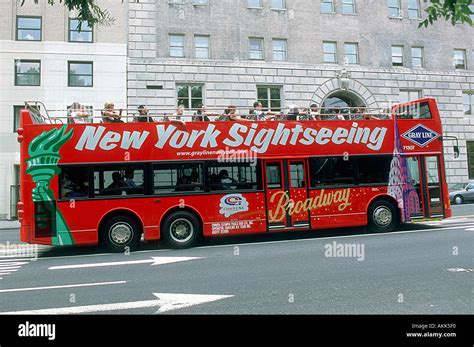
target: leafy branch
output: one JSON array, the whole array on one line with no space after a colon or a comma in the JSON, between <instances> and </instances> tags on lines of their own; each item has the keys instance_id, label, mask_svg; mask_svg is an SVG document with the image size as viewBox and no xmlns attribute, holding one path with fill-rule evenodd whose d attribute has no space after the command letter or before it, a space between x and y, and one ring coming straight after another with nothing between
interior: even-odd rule
<instances>
[{"instance_id":1,"label":"leafy branch","mask_svg":"<svg viewBox=\"0 0 474 347\"><path fill-rule=\"evenodd\" d=\"M470 6L472 4L472 0L424 0L425 3L429 1L432 4L425 10L428 15L426 19L419 24L419 28L424 27L426 28L440 18L444 18L446 21L450 21L453 26L457 23L466 23L472 26L473 24L472 20L470 16L474 13L471 11Z\"/></svg>"}]
</instances>

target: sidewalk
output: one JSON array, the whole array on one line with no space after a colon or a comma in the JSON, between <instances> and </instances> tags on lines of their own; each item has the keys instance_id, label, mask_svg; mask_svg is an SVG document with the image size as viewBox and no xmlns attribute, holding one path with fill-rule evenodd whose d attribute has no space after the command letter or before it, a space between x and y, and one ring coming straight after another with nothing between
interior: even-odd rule
<instances>
[{"instance_id":1,"label":"sidewalk","mask_svg":"<svg viewBox=\"0 0 474 347\"><path fill-rule=\"evenodd\" d=\"M0 220L0 230L5 229L15 229L20 228L20 223L16 220L17 221Z\"/></svg>"}]
</instances>

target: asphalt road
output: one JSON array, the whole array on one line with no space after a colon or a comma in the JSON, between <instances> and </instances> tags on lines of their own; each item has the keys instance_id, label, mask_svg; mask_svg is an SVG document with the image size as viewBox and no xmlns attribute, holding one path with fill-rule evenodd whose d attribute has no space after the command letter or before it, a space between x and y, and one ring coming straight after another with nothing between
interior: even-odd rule
<instances>
[{"instance_id":1,"label":"asphalt road","mask_svg":"<svg viewBox=\"0 0 474 347\"><path fill-rule=\"evenodd\" d=\"M160 247L157 243L142 244L140 250L129 255L104 253L92 247L62 249L45 247L39 250L39 258L0 258L0 312L61 313L154 314L158 312L165 314L395 314L474 314L473 289L474 261L474 217L463 217L452 220L403 226L400 231L387 234L366 234L360 229L337 230L294 234L282 234L206 240L197 248L176 251ZM18 242L18 230L1 230L0 244Z\"/></svg>"}]
</instances>

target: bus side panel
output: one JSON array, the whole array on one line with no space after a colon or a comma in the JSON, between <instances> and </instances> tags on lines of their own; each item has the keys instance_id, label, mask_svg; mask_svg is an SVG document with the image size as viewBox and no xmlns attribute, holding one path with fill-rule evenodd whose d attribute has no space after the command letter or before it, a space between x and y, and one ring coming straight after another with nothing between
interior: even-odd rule
<instances>
[{"instance_id":1,"label":"bus side panel","mask_svg":"<svg viewBox=\"0 0 474 347\"><path fill-rule=\"evenodd\" d=\"M159 216L154 224L160 225L168 213L182 206L188 209L196 211L203 223L203 235L207 237L219 235L236 235L266 232L265 196L263 192L249 193L240 193L236 191L235 193L216 194L193 196L185 196L167 197L161 198L159 203L155 207L155 211L154 215Z\"/></svg>"},{"instance_id":2,"label":"bus side panel","mask_svg":"<svg viewBox=\"0 0 474 347\"><path fill-rule=\"evenodd\" d=\"M311 229L323 229L358 226L367 225L368 221L367 216L367 212L369 204L375 197L382 195L387 195L388 186L374 186L372 187L346 188L314 189L310 191L310 197L312 201L311 224Z\"/></svg>"},{"instance_id":3,"label":"bus side panel","mask_svg":"<svg viewBox=\"0 0 474 347\"><path fill-rule=\"evenodd\" d=\"M130 213L136 216L145 229L145 231L153 229L151 212L152 198L124 199L118 198L106 200L87 200L83 201L79 200L61 201L58 205L68 225L73 227L71 231L72 236L76 245L97 244L99 239L99 227L101 222L111 213L123 212ZM154 225L155 233L157 233L158 227Z\"/></svg>"}]
</instances>

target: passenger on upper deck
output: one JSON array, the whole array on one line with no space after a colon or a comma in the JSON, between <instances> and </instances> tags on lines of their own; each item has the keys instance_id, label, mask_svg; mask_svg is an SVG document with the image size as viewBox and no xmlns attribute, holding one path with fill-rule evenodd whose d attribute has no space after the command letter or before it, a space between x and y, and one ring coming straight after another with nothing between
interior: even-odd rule
<instances>
[{"instance_id":1,"label":"passenger on upper deck","mask_svg":"<svg viewBox=\"0 0 474 347\"><path fill-rule=\"evenodd\" d=\"M236 109L238 108L234 105L229 105L224 112L224 114L220 116L218 120L221 121L248 121L248 119L243 119L240 115L236 114Z\"/></svg>"},{"instance_id":2,"label":"passenger on upper deck","mask_svg":"<svg viewBox=\"0 0 474 347\"><path fill-rule=\"evenodd\" d=\"M289 106L289 109L286 115L286 119L289 120L298 120L298 117L300 114L298 106L293 104Z\"/></svg>"},{"instance_id":3,"label":"passenger on upper deck","mask_svg":"<svg viewBox=\"0 0 474 347\"><path fill-rule=\"evenodd\" d=\"M179 105L176 110L176 113L173 114L173 119L176 120L182 120L182 118L184 114L184 109L185 109L184 105Z\"/></svg>"},{"instance_id":4,"label":"passenger on upper deck","mask_svg":"<svg viewBox=\"0 0 474 347\"><path fill-rule=\"evenodd\" d=\"M84 106L77 102L72 103L68 108L68 121L71 123L91 123L91 118L90 120L91 114L87 113Z\"/></svg>"},{"instance_id":5,"label":"passenger on upper deck","mask_svg":"<svg viewBox=\"0 0 474 347\"><path fill-rule=\"evenodd\" d=\"M262 103L261 103L257 101L253 103L253 109L251 110L247 119L255 121L262 121L275 119L276 115L273 113L268 111L266 112L264 111Z\"/></svg>"},{"instance_id":6,"label":"passenger on upper deck","mask_svg":"<svg viewBox=\"0 0 474 347\"><path fill-rule=\"evenodd\" d=\"M325 114L321 115L321 119L324 120L345 120L345 118L343 114L342 115L342 110L340 107L336 107L332 109L327 109L325 110Z\"/></svg>"},{"instance_id":7,"label":"passenger on upper deck","mask_svg":"<svg viewBox=\"0 0 474 347\"><path fill-rule=\"evenodd\" d=\"M121 119L122 111L122 109L118 110L115 110L114 105L114 103L109 101L104 104L104 108L101 113L102 114L103 122L106 123L124 123Z\"/></svg>"},{"instance_id":8,"label":"passenger on upper deck","mask_svg":"<svg viewBox=\"0 0 474 347\"><path fill-rule=\"evenodd\" d=\"M209 117L210 116L214 116L212 117L218 116L218 114L206 111L206 107L202 104L199 104L197 110L194 114L193 119L193 121L207 121L207 122L211 121Z\"/></svg>"},{"instance_id":9,"label":"passenger on upper deck","mask_svg":"<svg viewBox=\"0 0 474 347\"><path fill-rule=\"evenodd\" d=\"M138 115L136 118L138 122L154 122L153 118L150 116L148 116L149 111L145 105L140 105L138 108Z\"/></svg>"},{"instance_id":10,"label":"passenger on upper deck","mask_svg":"<svg viewBox=\"0 0 474 347\"><path fill-rule=\"evenodd\" d=\"M300 120L321 120L320 111L318 105L313 103L314 104L311 104L310 108L305 110L301 116L300 114Z\"/></svg>"}]
</instances>

